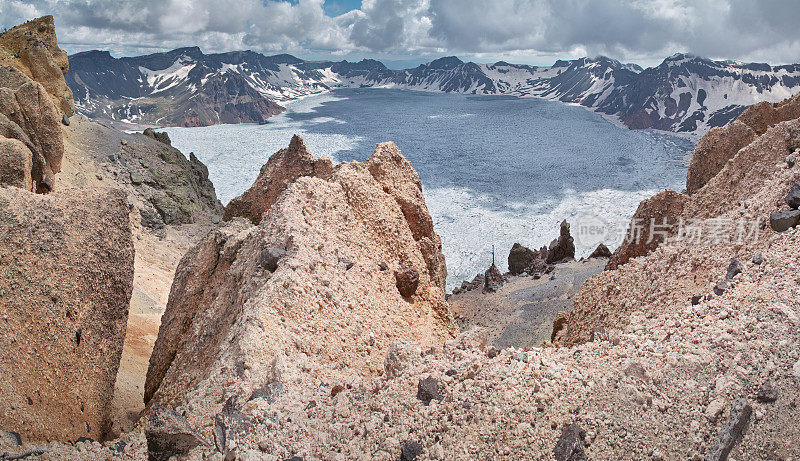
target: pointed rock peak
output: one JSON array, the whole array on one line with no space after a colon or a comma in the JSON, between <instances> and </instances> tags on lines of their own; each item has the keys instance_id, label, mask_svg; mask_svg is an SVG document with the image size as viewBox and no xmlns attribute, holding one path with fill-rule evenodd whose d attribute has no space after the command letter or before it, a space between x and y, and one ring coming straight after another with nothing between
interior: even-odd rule
<instances>
[{"instance_id":1,"label":"pointed rock peak","mask_svg":"<svg viewBox=\"0 0 800 461\"><path fill-rule=\"evenodd\" d=\"M308 151L304 141L298 134L294 134L290 142L289 147L289 151L293 153L297 153L301 155L308 154Z\"/></svg>"}]
</instances>

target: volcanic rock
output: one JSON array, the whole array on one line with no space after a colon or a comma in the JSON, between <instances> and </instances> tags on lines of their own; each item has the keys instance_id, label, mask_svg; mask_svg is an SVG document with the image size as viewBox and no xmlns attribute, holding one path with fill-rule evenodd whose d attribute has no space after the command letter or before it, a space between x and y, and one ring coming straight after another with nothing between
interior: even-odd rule
<instances>
[{"instance_id":1,"label":"volcanic rock","mask_svg":"<svg viewBox=\"0 0 800 461\"><path fill-rule=\"evenodd\" d=\"M584 439L586 435L584 429L574 423L563 428L561 434L553 451L554 458L558 461L585 461L587 458L585 452L585 444Z\"/></svg>"},{"instance_id":2,"label":"volcanic rock","mask_svg":"<svg viewBox=\"0 0 800 461\"><path fill-rule=\"evenodd\" d=\"M746 399L740 398L732 402L729 418L725 425L721 428L715 441L706 456L706 461L725 461L732 450L742 437L752 414L752 409Z\"/></svg>"},{"instance_id":3,"label":"volcanic rock","mask_svg":"<svg viewBox=\"0 0 800 461\"><path fill-rule=\"evenodd\" d=\"M167 132L157 132L152 128L148 128L143 131L144 135L152 138L164 144L171 146L171 141Z\"/></svg>"},{"instance_id":4,"label":"volcanic rock","mask_svg":"<svg viewBox=\"0 0 800 461\"><path fill-rule=\"evenodd\" d=\"M262 167L258 176L253 185L241 195L235 198L226 206L223 219L227 222L235 217L245 217L255 224L260 222L264 213L270 209L284 190L299 177L308 176L316 177L326 180L330 177L333 171L333 166L331 160L325 157L317 159L309 153L303 140L299 136L294 135L287 149L282 149L271 156L266 164Z\"/></svg>"},{"instance_id":5,"label":"volcanic rock","mask_svg":"<svg viewBox=\"0 0 800 461\"><path fill-rule=\"evenodd\" d=\"M628 262L632 258L644 255L656 248L672 233L688 199L686 195L670 190L665 190L648 199L642 201L634 214L625 239L613 255L606 268L613 269Z\"/></svg>"},{"instance_id":6,"label":"volcanic rock","mask_svg":"<svg viewBox=\"0 0 800 461\"><path fill-rule=\"evenodd\" d=\"M575 255L574 239L570 234L570 227L566 220L563 220L560 226L560 236L552 241L548 249L546 261L547 264L551 264L561 262L568 259L573 259Z\"/></svg>"},{"instance_id":7,"label":"volcanic rock","mask_svg":"<svg viewBox=\"0 0 800 461\"><path fill-rule=\"evenodd\" d=\"M601 242L594 251L590 254L589 258L611 258L612 254L608 247Z\"/></svg>"},{"instance_id":8,"label":"volcanic rock","mask_svg":"<svg viewBox=\"0 0 800 461\"><path fill-rule=\"evenodd\" d=\"M493 263L487 270L484 275L484 284L483 293L491 293L496 291L501 288L506 281L506 277L502 274L497 266Z\"/></svg>"},{"instance_id":9,"label":"volcanic rock","mask_svg":"<svg viewBox=\"0 0 800 461\"><path fill-rule=\"evenodd\" d=\"M785 198L785 201L790 208L795 209L800 208L800 182L798 182L793 184L789 192Z\"/></svg>"},{"instance_id":10,"label":"volcanic rock","mask_svg":"<svg viewBox=\"0 0 800 461\"><path fill-rule=\"evenodd\" d=\"M397 271L395 272L396 286L401 295L406 298L409 298L415 294L419 283L419 273L412 267L402 267Z\"/></svg>"},{"instance_id":11,"label":"volcanic rock","mask_svg":"<svg viewBox=\"0 0 800 461\"><path fill-rule=\"evenodd\" d=\"M148 461L166 461L174 457L188 454L190 450L201 445L209 445L197 433L192 430L185 418L176 412L155 404L145 426L145 436L147 441Z\"/></svg>"},{"instance_id":12,"label":"volcanic rock","mask_svg":"<svg viewBox=\"0 0 800 461\"><path fill-rule=\"evenodd\" d=\"M510 251L508 258L508 262L509 272L513 275L518 275L524 272L529 267L530 267L539 256L538 252L536 252L518 243L514 243Z\"/></svg>"},{"instance_id":13,"label":"volcanic rock","mask_svg":"<svg viewBox=\"0 0 800 461\"><path fill-rule=\"evenodd\" d=\"M83 189L41 196L16 188L0 188L0 316L4 330L15 334L0 335L0 368L4 371L0 384L0 427L23 433L27 440L77 440L80 436L101 440L109 428L109 412L125 334L132 288L134 256L126 195L119 190Z\"/></svg>"},{"instance_id":14,"label":"volcanic rock","mask_svg":"<svg viewBox=\"0 0 800 461\"><path fill-rule=\"evenodd\" d=\"M427 347L453 337L456 328L444 297L444 290L431 278L427 263L439 256L425 258L415 234L416 223L410 221L396 197L376 179L366 165L356 162L344 163L331 170L327 180L314 176L299 177L287 185L267 210L256 205L270 203L257 193L264 186L274 193L268 172L277 166L274 156L252 189L241 196L253 198L250 216L261 218L257 226L248 220L235 218L219 227L185 255L178 268L150 362L145 385L145 401L172 404L186 401L199 411L186 417L193 423L217 412L223 395L249 395L265 382L285 381L293 373L289 358L301 356L316 364L305 369L346 366L372 376L384 371L384 353L391 343L401 337ZM419 278L412 301L398 291L394 273L404 267L416 270ZM295 166L325 163L308 157L301 139L294 137L291 148L278 153L279 158L296 157ZM264 249L280 248L286 251L273 272L264 270L259 262ZM384 163L382 169L402 168L403 162ZM343 270L343 258L354 263L350 270ZM289 175L276 171L281 181L288 182ZM383 261L391 270L376 270ZM385 172L393 177L404 177L400 172Z\"/></svg>"},{"instance_id":15,"label":"volcanic rock","mask_svg":"<svg viewBox=\"0 0 800 461\"><path fill-rule=\"evenodd\" d=\"M441 400L445 397L442 394L441 386L438 380L430 376L420 381L419 379L416 397L426 405L430 404L431 400Z\"/></svg>"},{"instance_id":16,"label":"volcanic rock","mask_svg":"<svg viewBox=\"0 0 800 461\"><path fill-rule=\"evenodd\" d=\"M74 105L72 93L64 80L69 68L68 55L58 47L53 17L49 15L27 22L0 34L0 66L12 66L22 71L26 76L42 85L58 111L58 120L63 115L70 116L74 114Z\"/></svg>"},{"instance_id":17,"label":"volcanic rock","mask_svg":"<svg viewBox=\"0 0 800 461\"><path fill-rule=\"evenodd\" d=\"M770 225L773 230L777 232L783 232L800 224L800 210L789 210L787 211L779 211L770 214Z\"/></svg>"},{"instance_id":18,"label":"volcanic rock","mask_svg":"<svg viewBox=\"0 0 800 461\"><path fill-rule=\"evenodd\" d=\"M756 136L755 131L741 121L737 120L726 126L712 128L700 141L695 149L691 159L687 174L686 187L686 194L693 194L703 186L723 168L727 162L731 158L742 148L750 143Z\"/></svg>"}]
</instances>

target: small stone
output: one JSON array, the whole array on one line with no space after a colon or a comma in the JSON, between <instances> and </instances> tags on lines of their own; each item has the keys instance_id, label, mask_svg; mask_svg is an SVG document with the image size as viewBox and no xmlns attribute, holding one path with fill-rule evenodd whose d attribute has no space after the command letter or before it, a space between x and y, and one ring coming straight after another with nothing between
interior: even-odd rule
<instances>
[{"instance_id":1,"label":"small stone","mask_svg":"<svg viewBox=\"0 0 800 461\"><path fill-rule=\"evenodd\" d=\"M413 296L416 292L419 282L419 274L414 268L408 267L403 267L395 273L396 282L396 286L401 295L406 298Z\"/></svg>"},{"instance_id":2,"label":"small stone","mask_svg":"<svg viewBox=\"0 0 800 461\"><path fill-rule=\"evenodd\" d=\"M202 444L208 446L210 445L201 439L190 427L184 417L174 411L155 404L152 408L152 414L145 427L145 436L147 441L148 457L150 461L166 461L175 456L185 455L194 448Z\"/></svg>"},{"instance_id":3,"label":"small stone","mask_svg":"<svg viewBox=\"0 0 800 461\"><path fill-rule=\"evenodd\" d=\"M122 139L121 141L121 145L126 146L128 143L126 139Z\"/></svg>"},{"instance_id":4,"label":"small stone","mask_svg":"<svg viewBox=\"0 0 800 461\"><path fill-rule=\"evenodd\" d=\"M726 401L722 398L718 398L713 400L712 400L706 408L705 414L708 419L713 422L717 420L722 413L724 409Z\"/></svg>"},{"instance_id":5,"label":"small stone","mask_svg":"<svg viewBox=\"0 0 800 461\"><path fill-rule=\"evenodd\" d=\"M342 259L341 262L341 263L345 265L345 269L346 271L350 269L354 266L354 263L351 261L346 259Z\"/></svg>"},{"instance_id":6,"label":"small stone","mask_svg":"<svg viewBox=\"0 0 800 461\"><path fill-rule=\"evenodd\" d=\"M417 398L422 401L425 405L429 405L432 400L443 400L440 384L438 380L430 376L425 379L419 381L418 386Z\"/></svg>"},{"instance_id":7,"label":"small stone","mask_svg":"<svg viewBox=\"0 0 800 461\"><path fill-rule=\"evenodd\" d=\"M490 346L487 350L487 354L488 358L494 358L498 356L499 352L499 350L494 346Z\"/></svg>"},{"instance_id":8,"label":"small stone","mask_svg":"<svg viewBox=\"0 0 800 461\"><path fill-rule=\"evenodd\" d=\"M345 389L341 384L337 384L332 387L330 394L331 397L334 397Z\"/></svg>"},{"instance_id":9,"label":"small stone","mask_svg":"<svg viewBox=\"0 0 800 461\"><path fill-rule=\"evenodd\" d=\"M529 359L528 356L527 352L523 351L521 351L512 355L512 359L526 363L527 363Z\"/></svg>"},{"instance_id":10,"label":"small stone","mask_svg":"<svg viewBox=\"0 0 800 461\"><path fill-rule=\"evenodd\" d=\"M265 452L265 453L270 451L270 444L268 440L265 439L258 442L258 446L260 451Z\"/></svg>"},{"instance_id":11,"label":"small stone","mask_svg":"<svg viewBox=\"0 0 800 461\"><path fill-rule=\"evenodd\" d=\"M275 272L277 269L279 260L286 255L286 251L282 249L275 247L271 247L263 250L260 255L260 263L261 267L270 272Z\"/></svg>"},{"instance_id":12,"label":"small stone","mask_svg":"<svg viewBox=\"0 0 800 461\"><path fill-rule=\"evenodd\" d=\"M417 442L413 441L405 441L401 446L401 461L412 461L422 454L423 448L421 444Z\"/></svg>"},{"instance_id":13,"label":"small stone","mask_svg":"<svg viewBox=\"0 0 800 461\"><path fill-rule=\"evenodd\" d=\"M384 271L388 270L388 266L386 262L380 262L378 266L380 271Z\"/></svg>"},{"instance_id":14,"label":"small stone","mask_svg":"<svg viewBox=\"0 0 800 461\"><path fill-rule=\"evenodd\" d=\"M0 430L0 446L4 445L13 446L22 446L22 440L20 434L16 432L10 431Z\"/></svg>"},{"instance_id":15,"label":"small stone","mask_svg":"<svg viewBox=\"0 0 800 461\"><path fill-rule=\"evenodd\" d=\"M774 387L773 382L768 380L761 386L757 392L756 400L761 403L772 403L777 401L778 396L777 391Z\"/></svg>"},{"instance_id":16,"label":"small stone","mask_svg":"<svg viewBox=\"0 0 800 461\"><path fill-rule=\"evenodd\" d=\"M215 224L219 224L221 221L221 217L218 215L213 215L211 219L212 223Z\"/></svg>"},{"instance_id":17,"label":"small stone","mask_svg":"<svg viewBox=\"0 0 800 461\"><path fill-rule=\"evenodd\" d=\"M729 417L726 423L721 429L713 445L705 457L706 461L725 461L737 442L741 439L752 414L752 409L746 399L742 398L738 398L732 404Z\"/></svg>"},{"instance_id":18,"label":"small stone","mask_svg":"<svg viewBox=\"0 0 800 461\"><path fill-rule=\"evenodd\" d=\"M587 459L585 451L585 432L578 424L573 423L568 426L564 427L553 451L554 458L558 461L584 461Z\"/></svg>"},{"instance_id":19,"label":"small stone","mask_svg":"<svg viewBox=\"0 0 800 461\"><path fill-rule=\"evenodd\" d=\"M788 156L787 156L785 160L787 165L787 168L793 168L793 167L796 163L796 157L792 155Z\"/></svg>"},{"instance_id":20,"label":"small stone","mask_svg":"<svg viewBox=\"0 0 800 461\"><path fill-rule=\"evenodd\" d=\"M70 124L70 120L68 116L67 115L63 115L62 120L62 124L66 126L69 126Z\"/></svg>"},{"instance_id":21,"label":"small stone","mask_svg":"<svg viewBox=\"0 0 800 461\"><path fill-rule=\"evenodd\" d=\"M729 286L727 281L720 281L713 289L713 291L714 295L718 296L722 296L727 290Z\"/></svg>"},{"instance_id":22,"label":"small stone","mask_svg":"<svg viewBox=\"0 0 800 461\"><path fill-rule=\"evenodd\" d=\"M734 277L742 272L742 266L738 259L733 258L730 263L727 270L726 275L726 280L732 280Z\"/></svg>"},{"instance_id":23,"label":"small stone","mask_svg":"<svg viewBox=\"0 0 800 461\"><path fill-rule=\"evenodd\" d=\"M770 225L773 230L777 232L783 232L798 225L800 222L800 210L789 210L787 211L781 211L775 212L770 215Z\"/></svg>"},{"instance_id":24,"label":"small stone","mask_svg":"<svg viewBox=\"0 0 800 461\"><path fill-rule=\"evenodd\" d=\"M694 306L700 304L701 300L702 302L703 296L701 295L693 295L691 299L691 304Z\"/></svg>"},{"instance_id":25,"label":"small stone","mask_svg":"<svg viewBox=\"0 0 800 461\"><path fill-rule=\"evenodd\" d=\"M763 256L762 252L758 251L756 251L753 257L752 262L757 265L761 265L763 262Z\"/></svg>"},{"instance_id":26,"label":"small stone","mask_svg":"<svg viewBox=\"0 0 800 461\"><path fill-rule=\"evenodd\" d=\"M785 198L785 201L790 208L794 209L798 209L800 206L800 182L797 182L791 187L789 192Z\"/></svg>"}]
</instances>

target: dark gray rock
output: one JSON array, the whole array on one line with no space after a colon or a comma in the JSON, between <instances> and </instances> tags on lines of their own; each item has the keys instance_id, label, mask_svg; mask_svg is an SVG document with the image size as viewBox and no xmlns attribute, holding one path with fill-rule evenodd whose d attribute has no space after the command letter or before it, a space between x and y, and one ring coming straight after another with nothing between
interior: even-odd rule
<instances>
[{"instance_id":1,"label":"dark gray rock","mask_svg":"<svg viewBox=\"0 0 800 461\"><path fill-rule=\"evenodd\" d=\"M771 380L767 380L769 381L764 382L761 387L757 390L756 400L761 403L771 403L777 401L778 395L777 391L774 386L774 384Z\"/></svg>"},{"instance_id":2,"label":"dark gray rock","mask_svg":"<svg viewBox=\"0 0 800 461\"><path fill-rule=\"evenodd\" d=\"M20 434L14 431L10 431L0 430L0 445L18 446L22 446L22 440Z\"/></svg>"},{"instance_id":3,"label":"dark gray rock","mask_svg":"<svg viewBox=\"0 0 800 461\"><path fill-rule=\"evenodd\" d=\"M705 457L706 461L726 461L731 451L742 437L750 420L753 410L745 398L738 398L732 404L730 415L727 421L720 431L713 445Z\"/></svg>"},{"instance_id":4,"label":"dark gray rock","mask_svg":"<svg viewBox=\"0 0 800 461\"><path fill-rule=\"evenodd\" d=\"M401 446L401 455L400 457L401 461L413 461L422 454L423 448L421 444L415 441L405 441Z\"/></svg>"},{"instance_id":5,"label":"dark gray rock","mask_svg":"<svg viewBox=\"0 0 800 461\"><path fill-rule=\"evenodd\" d=\"M417 398L422 401L425 405L429 405L432 400L443 400L442 390L439 381L430 376L429 377L418 382L418 387Z\"/></svg>"},{"instance_id":6,"label":"dark gray rock","mask_svg":"<svg viewBox=\"0 0 800 461\"><path fill-rule=\"evenodd\" d=\"M402 267L397 271L395 272L396 286L402 296L408 298L415 294L419 283L419 274L416 269L409 267Z\"/></svg>"},{"instance_id":7,"label":"dark gray rock","mask_svg":"<svg viewBox=\"0 0 800 461\"><path fill-rule=\"evenodd\" d=\"M495 264L492 264L489 269L485 272L484 277L484 284L483 293L492 293L500 289L507 279L500 271Z\"/></svg>"},{"instance_id":8,"label":"dark gray rock","mask_svg":"<svg viewBox=\"0 0 800 461\"><path fill-rule=\"evenodd\" d=\"M793 168L796 163L796 157L792 155L786 157L787 168Z\"/></svg>"},{"instance_id":9,"label":"dark gray rock","mask_svg":"<svg viewBox=\"0 0 800 461\"><path fill-rule=\"evenodd\" d=\"M184 455L194 448L203 445L210 448L210 444L206 442L192 430L185 418L173 410L154 404L151 415L145 426L145 434L147 442L149 461L167 461L173 456L179 456Z\"/></svg>"},{"instance_id":10,"label":"dark gray rock","mask_svg":"<svg viewBox=\"0 0 800 461\"><path fill-rule=\"evenodd\" d=\"M798 209L800 206L800 182L797 182L791 187L789 192L785 198L785 201L790 208L794 209Z\"/></svg>"},{"instance_id":11,"label":"dark gray rock","mask_svg":"<svg viewBox=\"0 0 800 461\"><path fill-rule=\"evenodd\" d=\"M518 243L514 243L510 251L508 258L508 262L509 272L513 275L518 275L526 271L526 269L532 265L539 255L538 253Z\"/></svg>"},{"instance_id":12,"label":"dark gray rock","mask_svg":"<svg viewBox=\"0 0 800 461\"><path fill-rule=\"evenodd\" d=\"M743 268L742 264L735 258L733 258L730 263L727 270L726 275L726 280L731 280L737 275L741 273Z\"/></svg>"},{"instance_id":13,"label":"dark gray rock","mask_svg":"<svg viewBox=\"0 0 800 461\"><path fill-rule=\"evenodd\" d=\"M773 230L777 232L783 232L798 225L800 222L800 210L790 210L788 211L781 211L775 212L770 215L770 225Z\"/></svg>"},{"instance_id":14,"label":"dark gray rock","mask_svg":"<svg viewBox=\"0 0 800 461\"><path fill-rule=\"evenodd\" d=\"M729 284L727 280L720 281L722 282L717 283L713 290L714 295L718 296L722 296L727 290L729 288Z\"/></svg>"},{"instance_id":15,"label":"dark gray rock","mask_svg":"<svg viewBox=\"0 0 800 461\"><path fill-rule=\"evenodd\" d=\"M703 296L701 295L693 295L691 299L691 303L693 306L696 305L700 304L701 300L702 302Z\"/></svg>"},{"instance_id":16,"label":"dark gray rock","mask_svg":"<svg viewBox=\"0 0 800 461\"><path fill-rule=\"evenodd\" d=\"M68 116L67 115L63 115L62 120L62 124L66 126L69 126L70 124L70 120Z\"/></svg>"},{"instance_id":17,"label":"dark gray rock","mask_svg":"<svg viewBox=\"0 0 800 461\"><path fill-rule=\"evenodd\" d=\"M560 236L556 239L552 241L548 249L546 263L551 264L560 262L571 259L574 259L575 253L574 239L570 236L570 226L566 220L563 220L560 226Z\"/></svg>"},{"instance_id":18,"label":"dark gray rock","mask_svg":"<svg viewBox=\"0 0 800 461\"><path fill-rule=\"evenodd\" d=\"M601 242L594 251L590 254L589 258L610 258L612 255L612 253L608 247Z\"/></svg>"},{"instance_id":19,"label":"dark gray rock","mask_svg":"<svg viewBox=\"0 0 800 461\"><path fill-rule=\"evenodd\" d=\"M163 229L165 225L164 221L159 213L155 209L150 206L145 205L139 210L141 221L142 226L154 230L158 230Z\"/></svg>"},{"instance_id":20,"label":"dark gray rock","mask_svg":"<svg viewBox=\"0 0 800 461\"><path fill-rule=\"evenodd\" d=\"M757 265L761 265L763 262L763 256L762 252L758 251L756 251L753 257L752 262Z\"/></svg>"},{"instance_id":21,"label":"dark gray rock","mask_svg":"<svg viewBox=\"0 0 800 461\"><path fill-rule=\"evenodd\" d=\"M261 267L270 272L277 270L279 260L286 255L286 251L280 248L274 247L263 249L260 255L260 262Z\"/></svg>"},{"instance_id":22,"label":"dark gray rock","mask_svg":"<svg viewBox=\"0 0 800 461\"><path fill-rule=\"evenodd\" d=\"M584 461L587 459L585 451L585 431L575 423L573 423L563 428L562 432L553 451L554 458L558 461Z\"/></svg>"}]
</instances>

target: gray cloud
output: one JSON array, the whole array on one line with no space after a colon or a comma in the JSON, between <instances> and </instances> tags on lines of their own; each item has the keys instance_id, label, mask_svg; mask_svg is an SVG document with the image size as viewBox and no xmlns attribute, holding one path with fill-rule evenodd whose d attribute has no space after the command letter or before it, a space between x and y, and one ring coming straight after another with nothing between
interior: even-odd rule
<instances>
[{"instance_id":1,"label":"gray cloud","mask_svg":"<svg viewBox=\"0 0 800 461\"><path fill-rule=\"evenodd\" d=\"M42 14L54 14L61 44L70 52L93 48L109 49L119 54L138 54L145 51L197 44L207 51L250 49L265 52L290 52L302 56L355 55L391 58L426 57L448 54L482 58L509 57L524 62L556 57L605 54L621 60L653 63L677 51L712 57L781 63L800 61L800 2L789 0L547 0L364 0L361 8L333 17L326 15L322 0L301 0L292 3L268 0L143 0L130 3L116 0L0 0L0 26L9 27Z\"/></svg>"}]
</instances>

